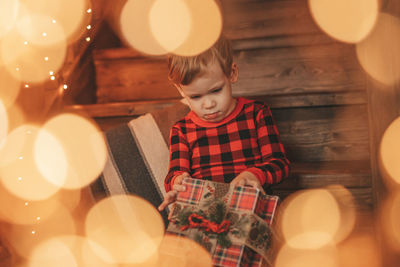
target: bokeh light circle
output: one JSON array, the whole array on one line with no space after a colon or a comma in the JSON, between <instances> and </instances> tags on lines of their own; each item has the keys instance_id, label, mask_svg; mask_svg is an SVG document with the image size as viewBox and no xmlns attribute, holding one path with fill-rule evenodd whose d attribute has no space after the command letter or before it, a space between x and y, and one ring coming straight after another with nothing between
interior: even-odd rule
<instances>
[{"instance_id":1,"label":"bokeh light circle","mask_svg":"<svg viewBox=\"0 0 400 267\"><path fill-rule=\"evenodd\" d=\"M1 79L0 88L0 99L5 107L9 107L13 105L20 91L20 76L16 73L15 75L19 78L14 78L7 70L4 66L0 66L0 81Z\"/></svg>"},{"instance_id":2,"label":"bokeh light circle","mask_svg":"<svg viewBox=\"0 0 400 267\"><path fill-rule=\"evenodd\" d=\"M296 249L286 244L280 250L275 260L274 267L294 267L292 266L301 267L322 267L320 266L329 267L339 267L337 256L337 250L332 246L325 247L322 249L314 250L300 249Z\"/></svg>"},{"instance_id":3,"label":"bokeh light circle","mask_svg":"<svg viewBox=\"0 0 400 267\"><path fill-rule=\"evenodd\" d=\"M13 194L23 199L32 200L43 200L55 194L61 188L50 183L41 175L34 160L33 149L35 139L39 131L39 127L32 125L23 125L10 132L2 149L1 148L0 163L0 171L1 181L6 188Z\"/></svg>"},{"instance_id":4,"label":"bokeh light circle","mask_svg":"<svg viewBox=\"0 0 400 267\"><path fill-rule=\"evenodd\" d=\"M135 196L125 195L117 195L103 200L96 204L88 213L85 223L86 236L108 251L111 257L106 257L102 260L113 263L132 263L139 264L147 260L155 255L162 240L164 232L164 225L160 214L150 203L143 199ZM101 253L99 253L100 258L105 256Z\"/></svg>"},{"instance_id":5,"label":"bokeh light circle","mask_svg":"<svg viewBox=\"0 0 400 267\"><path fill-rule=\"evenodd\" d=\"M18 0L1 0L0 3L0 39L11 30L15 23L17 16L19 7L19 3L20 4Z\"/></svg>"},{"instance_id":6,"label":"bokeh light circle","mask_svg":"<svg viewBox=\"0 0 400 267\"><path fill-rule=\"evenodd\" d=\"M4 105L2 100L0 98L0 151L1 153L1 149L5 143L7 134L8 132L8 116L7 111Z\"/></svg>"},{"instance_id":7,"label":"bokeh light circle","mask_svg":"<svg viewBox=\"0 0 400 267\"><path fill-rule=\"evenodd\" d=\"M192 0L190 1L185 1L189 9L191 16L191 24L190 33L182 45L172 51L175 54L183 56L193 56L201 53L208 49L216 42L220 35L222 30L222 16L218 4L213 0L204 0L200 1Z\"/></svg>"},{"instance_id":8,"label":"bokeh light circle","mask_svg":"<svg viewBox=\"0 0 400 267\"><path fill-rule=\"evenodd\" d=\"M394 181L398 185L400 182L400 166L399 162L400 154L400 117L398 117L389 125L385 131L381 140L380 149L380 160L383 171L386 179L391 179L387 182Z\"/></svg>"},{"instance_id":9,"label":"bokeh light circle","mask_svg":"<svg viewBox=\"0 0 400 267\"><path fill-rule=\"evenodd\" d=\"M370 33L376 22L379 10L379 4L377 0L337 0L333 1L329 0L309 0L309 6L313 17L315 21L327 34L340 41L352 43L356 43L362 40Z\"/></svg>"},{"instance_id":10,"label":"bokeh light circle","mask_svg":"<svg viewBox=\"0 0 400 267\"><path fill-rule=\"evenodd\" d=\"M77 231L77 227L71 214L63 205L58 205L57 208L51 216L42 220L38 220L35 224L23 225L12 225L11 230L7 233L6 237L12 246L19 255L25 258L29 257L33 249L42 242L50 238L61 235L75 235Z\"/></svg>"},{"instance_id":11,"label":"bokeh light circle","mask_svg":"<svg viewBox=\"0 0 400 267\"><path fill-rule=\"evenodd\" d=\"M356 49L358 60L365 71L376 80L386 85L391 85L400 80L400 52L398 48L400 47L400 19L387 13L380 13L378 19L377 24L367 38L356 45Z\"/></svg>"},{"instance_id":12,"label":"bokeh light circle","mask_svg":"<svg viewBox=\"0 0 400 267\"><path fill-rule=\"evenodd\" d=\"M315 249L322 247L333 242L340 225L340 211L337 203L335 199L327 190L321 189L312 189L314 190L301 191L289 198L287 200L284 206L281 221L281 227L283 235L287 243L294 248Z\"/></svg>"},{"instance_id":13,"label":"bokeh light circle","mask_svg":"<svg viewBox=\"0 0 400 267\"><path fill-rule=\"evenodd\" d=\"M155 38L163 48L170 52L181 46L188 37L192 26L192 20L191 13L186 1L180 0L156 0L151 8L149 16L151 30Z\"/></svg>"},{"instance_id":14,"label":"bokeh light circle","mask_svg":"<svg viewBox=\"0 0 400 267\"><path fill-rule=\"evenodd\" d=\"M23 81L35 83L42 82L49 79L49 72L51 71L55 72L59 70L63 63L66 55L67 45L65 40L49 46L36 45L27 41L15 31L13 31L3 38L1 45L1 56L4 64L9 73L16 79Z\"/></svg>"},{"instance_id":15,"label":"bokeh light circle","mask_svg":"<svg viewBox=\"0 0 400 267\"><path fill-rule=\"evenodd\" d=\"M154 37L150 28L149 16L151 8L156 0L149 0L145 1L139 0L128 0L124 6L121 13L120 17L121 37L131 46L135 49L145 54L154 55L162 55L167 53L166 49L162 47Z\"/></svg>"},{"instance_id":16,"label":"bokeh light circle","mask_svg":"<svg viewBox=\"0 0 400 267\"><path fill-rule=\"evenodd\" d=\"M107 151L103 134L94 122L80 116L69 113L65 113L56 116L46 122L43 126L39 134L35 144L35 158L42 174L50 181L55 184L64 188L71 189L81 188L89 184L97 178L103 170L107 157ZM66 166L66 177L64 180L62 174L55 177L58 169L63 170ZM52 161L53 166L48 164L51 156L58 160ZM52 145L57 144L57 146Z\"/></svg>"}]
</instances>

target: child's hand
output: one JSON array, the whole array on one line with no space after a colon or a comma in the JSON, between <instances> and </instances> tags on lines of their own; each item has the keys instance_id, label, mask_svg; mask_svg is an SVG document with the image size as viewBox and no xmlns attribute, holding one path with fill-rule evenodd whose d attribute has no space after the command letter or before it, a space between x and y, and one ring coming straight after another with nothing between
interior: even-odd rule
<instances>
[{"instance_id":1,"label":"child's hand","mask_svg":"<svg viewBox=\"0 0 400 267\"><path fill-rule=\"evenodd\" d=\"M257 188L261 190L264 194L264 191L260 183L258 178L252 173L248 171L244 171L241 173L231 181L231 185L235 187L236 186L242 186L249 185L255 188Z\"/></svg>"},{"instance_id":2,"label":"child's hand","mask_svg":"<svg viewBox=\"0 0 400 267\"><path fill-rule=\"evenodd\" d=\"M186 190L185 186L182 185L182 182L184 178L191 178L189 174L186 172L178 176L174 179L174 183L172 187L172 190L167 193L163 201L158 208L159 211L161 211L165 209L165 207L166 207L174 202L175 202L178 192L182 192Z\"/></svg>"}]
</instances>

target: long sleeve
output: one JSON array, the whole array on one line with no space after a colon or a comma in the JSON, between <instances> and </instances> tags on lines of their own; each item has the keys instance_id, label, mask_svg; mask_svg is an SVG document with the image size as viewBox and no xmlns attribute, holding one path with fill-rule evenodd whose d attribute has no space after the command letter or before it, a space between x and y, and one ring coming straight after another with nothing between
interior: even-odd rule
<instances>
[{"instance_id":1,"label":"long sleeve","mask_svg":"<svg viewBox=\"0 0 400 267\"><path fill-rule=\"evenodd\" d=\"M262 162L257 164L252 168L248 169L259 178L261 183L265 188L272 184L278 183L289 176L290 167L290 163L286 156L284 147L281 141L277 128L275 124L269 107L263 106L256 115L256 126L258 142L262 158Z\"/></svg>"},{"instance_id":2,"label":"long sleeve","mask_svg":"<svg viewBox=\"0 0 400 267\"><path fill-rule=\"evenodd\" d=\"M167 192L172 189L172 184L173 180L176 176L181 174L185 172L189 173L190 169L190 163L189 146L187 141L183 135L180 129L176 127L172 127L170 134L170 143L169 152L170 150L169 170L167 175L164 181L164 185Z\"/></svg>"}]
</instances>

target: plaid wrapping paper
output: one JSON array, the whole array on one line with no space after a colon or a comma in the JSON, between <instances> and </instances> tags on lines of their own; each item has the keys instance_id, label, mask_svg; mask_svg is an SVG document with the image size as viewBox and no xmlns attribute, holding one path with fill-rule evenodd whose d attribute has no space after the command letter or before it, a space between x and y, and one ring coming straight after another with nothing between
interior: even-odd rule
<instances>
[{"instance_id":1,"label":"plaid wrapping paper","mask_svg":"<svg viewBox=\"0 0 400 267\"><path fill-rule=\"evenodd\" d=\"M258 189L250 187L242 187L240 186L233 188L228 184L195 179L185 178L182 184L186 187L185 191L179 193L171 215L171 222L168 227L167 231L175 234L184 235L199 243L211 253L214 266L269 266L268 261L268 251L272 238L272 232L270 228L279 199L277 196L272 196L266 195ZM224 234L210 234L207 230L182 226L182 216L190 214L199 214L211 220L215 214L220 214L224 206L227 209L223 211L224 220L228 220L230 224L228 232Z\"/></svg>"}]
</instances>

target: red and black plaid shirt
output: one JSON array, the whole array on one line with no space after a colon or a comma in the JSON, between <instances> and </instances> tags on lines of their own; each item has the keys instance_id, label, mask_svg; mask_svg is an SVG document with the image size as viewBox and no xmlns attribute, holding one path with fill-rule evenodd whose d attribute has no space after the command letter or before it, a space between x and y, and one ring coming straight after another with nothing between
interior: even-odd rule
<instances>
[{"instance_id":1,"label":"red and black plaid shirt","mask_svg":"<svg viewBox=\"0 0 400 267\"><path fill-rule=\"evenodd\" d=\"M203 121L192 111L172 127L170 135L170 154L169 171L165 179L165 187L167 192L171 190L174 177L187 171L193 178L229 183L244 170L254 173L265 189L271 184L278 183L289 175L289 162L286 157L284 148L280 140L279 134L268 106L263 103L249 100L239 97L234 111L220 122L215 123Z\"/></svg>"}]
</instances>

